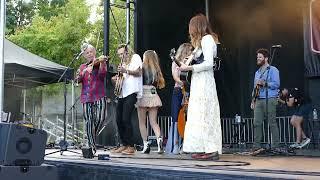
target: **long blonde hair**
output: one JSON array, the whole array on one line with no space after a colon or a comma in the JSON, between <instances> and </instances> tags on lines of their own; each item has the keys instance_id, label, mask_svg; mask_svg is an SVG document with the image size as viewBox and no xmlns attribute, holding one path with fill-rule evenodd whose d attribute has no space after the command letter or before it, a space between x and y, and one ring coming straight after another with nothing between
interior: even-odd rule
<instances>
[{"instance_id":1,"label":"long blonde hair","mask_svg":"<svg viewBox=\"0 0 320 180\"><path fill-rule=\"evenodd\" d=\"M165 81L163 77L159 63L159 59L157 54L155 51L151 50L148 50L144 52L143 57L143 69L148 69L154 76L154 80L156 83L157 88L161 89L165 87Z\"/></svg>"},{"instance_id":2,"label":"long blonde hair","mask_svg":"<svg viewBox=\"0 0 320 180\"><path fill-rule=\"evenodd\" d=\"M193 50L193 46L189 43L184 43L180 45L176 53L175 57L178 61L183 62L184 62L185 58L191 55L191 54Z\"/></svg>"},{"instance_id":3,"label":"long blonde hair","mask_svg":"<svg viewBox=\"0 0 320 180\"><path fill-rule=\"evenodd\" d=\"M201 41L202 37L208 34L212 35L212 36L215 41L215 43L218 43L218 35L213 32L207 19L203 14L199 14L191 18L191 19L189 23L189 33L191 40L191 44L195 47L201 47Z\"/></svg>"}]
</instances>

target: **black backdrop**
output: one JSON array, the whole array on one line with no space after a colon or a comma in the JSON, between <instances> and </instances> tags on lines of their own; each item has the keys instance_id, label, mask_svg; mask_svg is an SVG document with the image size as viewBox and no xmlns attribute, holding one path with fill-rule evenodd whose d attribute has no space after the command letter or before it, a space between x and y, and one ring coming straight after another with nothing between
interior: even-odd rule
<instances>
[{"instance_id":1,"label":"black backdrop","mask_svg":"<svg viewBox=\"0 0 320 180\"><path fill-rule=\"evenodd\" d=\"M274 44L281 44L282 48L276 51L273 64L280 70L281 86L290 87L299 87L303 89L305 84L304 69L303 23L303 17L302 8L304 1L296 0L213 0L209 2L210 21L216 31L219 35L222 44L218 53L223 58L223 62L221 70L215 74L221 110L221 117L232 117L237 113L245 117L250 117L252 112L249 107L250 101L250 97L253 86L253 78L256 68L255 52L259 47L269 48ZM137 9L137 51L141 56L146 49L152 49L159 53L162 71L164 72L166 83L166 88L160 91L160 96L163 102L163 106L160 111L160 115L170 115L171 94L173 83L171 76L171 61L168 56L170 48L177 48L181 43L189 41L187 30L189 21L192 16L198 13L205 13L205 1L196 0L138 0Z\"/></svg>"}]
</instances>

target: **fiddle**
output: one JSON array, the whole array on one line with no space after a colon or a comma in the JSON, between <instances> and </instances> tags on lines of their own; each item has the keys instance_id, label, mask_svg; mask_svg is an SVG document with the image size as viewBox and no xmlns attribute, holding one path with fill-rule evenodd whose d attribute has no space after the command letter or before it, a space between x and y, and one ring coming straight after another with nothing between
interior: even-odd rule
<instances>
[{"instance_id":1,"label":"fiddle","mask_svg":"<svg viewBox=\"0 0 320 180\"><path fill-rule=\"evenodd\" d=\"M90 67L94 66L93 67L100 65L100 63L105 62L107 62L109 58L109 56L105 56L103 55L101 56L100 56L94 60L86 64L89 66L87 67L92 66Z\"/></svg>"},{"instance_id":2,"label":"fiddle","mask_svg":"<svg viewBox=\"0 0 320 180\"><path fill-rule=\"evenodd\" d=\"M77 76L82 75L83 73L87 71L91 74L94 67L98 67L97 66L101 64L99 63L106 62L107 62L109 58L108 56L99 56L101 57L97 58L94 60L86 64L87 66L81 73L79 68L77 72Z\"/></svg>"}]
</instances>

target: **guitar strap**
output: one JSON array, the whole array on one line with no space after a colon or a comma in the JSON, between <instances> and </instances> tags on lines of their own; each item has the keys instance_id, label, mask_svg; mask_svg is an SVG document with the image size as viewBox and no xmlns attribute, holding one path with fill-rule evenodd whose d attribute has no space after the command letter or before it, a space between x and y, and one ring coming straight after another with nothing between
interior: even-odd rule
<instances>
[{"instance_id":1,"label":"guitar strap","mask_svg":"<svg viewBox=\"0 0 320 180\"><path fill-rule=\"evenodd\" d=\"M259 78L260 80L262 78L266 71L270 69L270 66L268 66L261 74Z\"/></svg>"},{"instance_id":2,"label":"guitar strap","mask_svg":"<svg viewBox=\"0 0 320 180\"><path fill-rule=\"evenodd\" d=\"M270 66L268 66L260 75L259 79L261 79L265 73L266 71L267 73L267 69L269 71L270 70ZM255 87L254 85L252 92L252 98L254 95ZM266 80L267 82L267 79Z\"/></svg>"}]
</instances>

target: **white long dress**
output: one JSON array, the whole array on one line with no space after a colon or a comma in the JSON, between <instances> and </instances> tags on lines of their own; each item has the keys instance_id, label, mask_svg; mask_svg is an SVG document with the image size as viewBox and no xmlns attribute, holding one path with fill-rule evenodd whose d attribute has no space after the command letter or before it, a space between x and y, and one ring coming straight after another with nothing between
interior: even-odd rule
<instances>
[{"instance_id":1,"label":"white long dress","mask_svg":"<svg viewBox=\"0 0 320 180\"><path fill-rule=\"evenodd\" d=\"M204 57L204 61L200 64L193 65L193 71L190 90L190 95L188 108L187 121L185 128L183 151L193 153L197 152L206 153L211 153L215 152L222 153L222 138L220 118L220 110L213 70L214 57L216 57L217 51L217 47L211 35L205 35L201 41L201 48L196 48L195 57L199 57L203 53Z\"/></svg>"}]
</instances>

